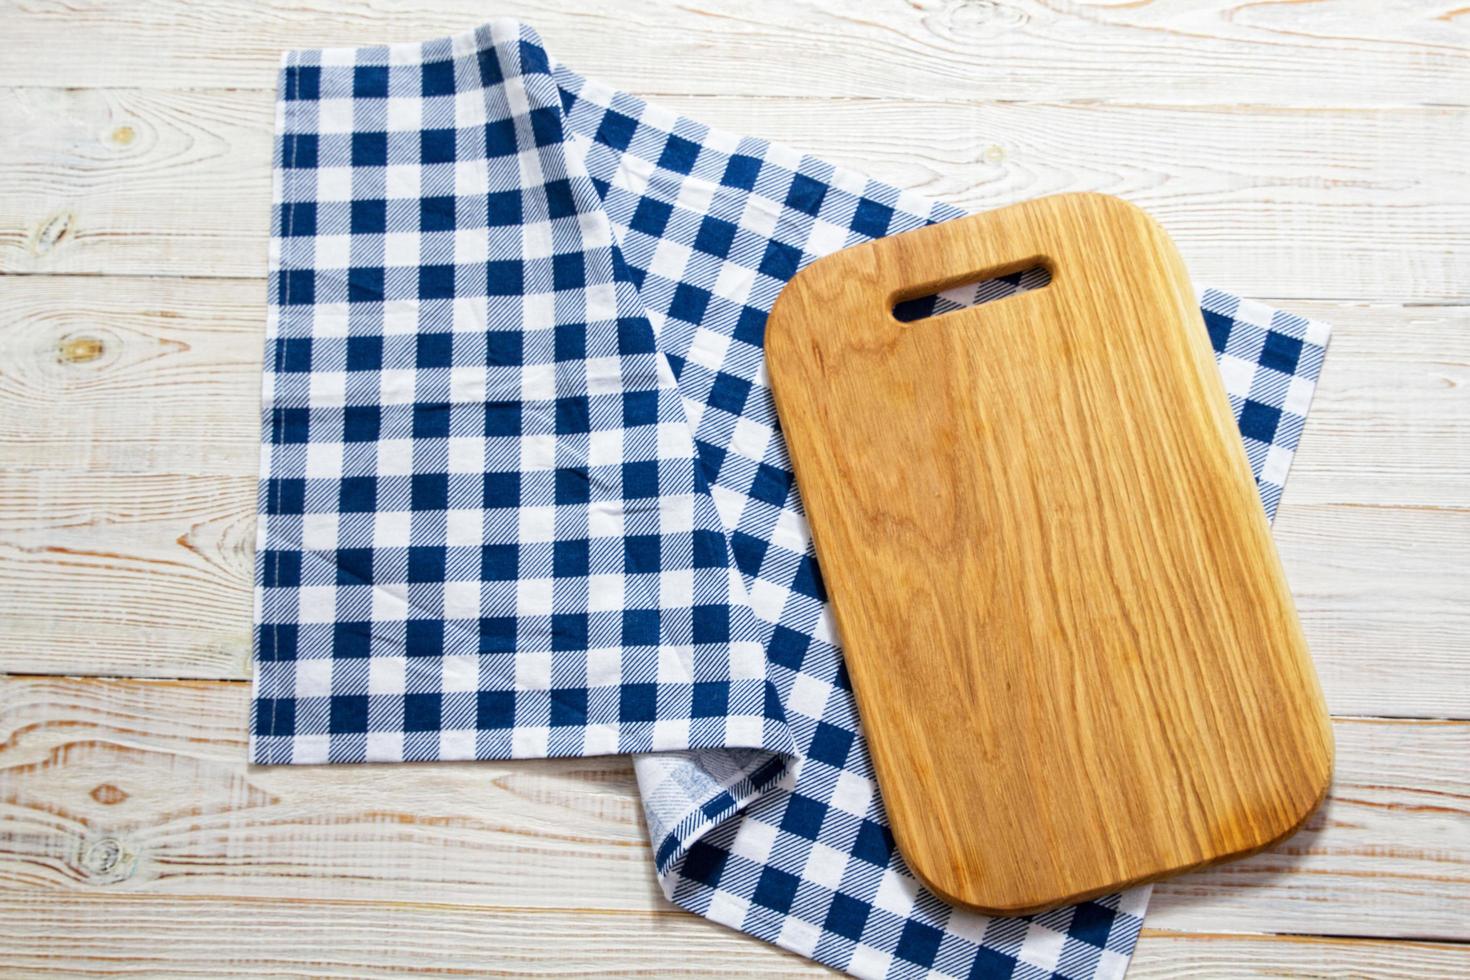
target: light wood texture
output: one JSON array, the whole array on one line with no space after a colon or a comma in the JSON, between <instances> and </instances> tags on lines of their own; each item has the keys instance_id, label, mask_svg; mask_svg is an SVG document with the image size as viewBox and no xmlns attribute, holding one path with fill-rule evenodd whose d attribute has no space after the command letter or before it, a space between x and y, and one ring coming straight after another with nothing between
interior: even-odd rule
<instances>
[{"instance_id":1,"label":"light wood texture","mask_svg":"<svg viewBox=\"0 0 1470 980\"><path fill-rule=\"evenodd\" d=\"M241 683L13 677L0 683L0 896L43 905L61 918L91 916L89 900L175 899L174 909L256 909L265 916L272 902L362 907L363 922L405 906L585 914L589 923L611 916L675 911L662 900L648 860L630 762L612 758L396 766L248 767L244 726L249 687ZM1470 913L1470 776L1462 762L1470 753L1470 723L1344 719L1334 723L1341 759L1332 793L1301 834L1276 851L1157 884L1148 925L1177 931L1313 933L1463 940ZM136 927L162 941L171 925ZM250 940L260 956L274 943L269 935Z\"/></svg>"},{"instance_id":2,"label":"light wood texture","mask_svg":"<svg viewBox=\"0 0 1470 980\"><path fill-rule=\"evenodd\" d=\"M165 898L89 898L65 903L0 899L0 909L12 931L13 965L27 977L116 975L120 964L151 977L279 976L372 977L467 975L529 977L834 977L834 972L768 945L755 943L709 921L680 913L619 913L434 905L341 903L305 901L267 902L222 898L200 903ZM1206 975L1213 978L1284 976L1378 978L1462 976L1470 967L1470 946L1451 944L1167 933L1146 929L1128 976L1136 978ZM322 935L332 936L331 951L322 951Z\"/></svg>"},{"instance_id":3,"label":"light wood texture","mask_svg":"<svg viewBox=\"0 0 1470 980\"><path fill-rule=\"evenodd\" d=\"M765 344L771 383L895 838L911 870L937 894L993 914L1029 914L1256 851L1294 831L1325 794L1333 755L1325 706L1185 267L1165 232L1146 213L1114 196L1069 194L1047 197L839 251L806 266L782 292L766 325ZM1037 265L1052 272L1044 288L911 323L894 319L894 302Z\"/></svg>"},{"instance_id":4,"label":"light wood texture","mask_svg":"<svg viewBox=\"0 0 1470 980\"><path fill-rule=\"evenodd\" d=\"M757 944L707 920L672 911L628 913L439 905L345 903L303 900L267 902L225 898L198 901L158 898L92 897L64 902L0 898L0 910L12 931L10 963L29 977L113 975L122 963L151 977L277 976L374 977L462 975L532 977L834 977L831 971L766 944ZM1182 963L1213 978L1295 975L1333 977L1459 976L1470 968L1470 947L1453 944L1262 937L1146 930L1128 975L1135 978L1180 976ZM321 936L332 936L331 951L322 951Z\"/></svg>"},{"instance_id":5,"label":"light wood texture","mask_svg":"<svg viewBox=\"0 0 1470 980\"><path fill-rule=\"evenodd\" d=\"M1275 937L1269 940L1253 937L1198 933L1168 933L1147 929L1129 971L1130 978L1201 976L1220 978L1271 976L1346 977L1461 977L1470 967L1470 947L1454 944L1396 943L1355 940L1328 940L1312 937Z\"/></svg>"},{"instance_id":6,"label":"light wood texture","mask_svg":"<svg viewBox=\"0 0 1470 980\"><path fill-rule=\"evenodd\" d=\"M156 0L9 0L0 6L0 236L0 671L245 678L271 98L280 50L295 45L425 39L498 15L526 18L569 65L716 125L775 138L908 187L978 209L1075 188L1117 192L1162 218L1197 281L1233 288L1334 325L1333 348L1273 531L1334 713L1470 719L1470 222L1463 154L1470 130L1470 18L1452 0L1185 3L893 2L699 0L599 7L559 0L443 0L414 6L365 0ZM811 976L831 973L668 906L652 881L627 762L300 770L261 798L243 761L244 685L14 678L0 681L0 759L0 972L22 975L362 975ZM1403 939L1470 940L1464 725L1339 720L1337 791L1302 834L1272 852L1158 885L1132 974L1460 975L1467 947ZM85 871L74 847L88 835L133 840L153 827L130 877ZM109 784L131 795L104 808L90 793ZM1334 934L1318 943L1281 933ZM86 866L107 867L107 845Z\"/></svg>"},{"instance_id":7,"label":"light wood texture","mask_svg":"<svg viewBox=\"0 0 1470 980\"><path fill-rule=\"evenodd\" d=\"M84 87L127 86L269 88L280 51L304 45L351 45L441 37L492 16L518 16L535 26L553 52L577 53L577 69L633 91L651 94L805 93L815 98L941 96L955 102L1060 100L1308 106L1400 106L1467 102L1470 82L1461 6L1453 0L1383 4L1337 0L1301 5L1215 0L1169 3L948 2L941 0L855 6L841 0L751 3L746 0L695 0L681 4L595 5L532 0L487 6L479 0L437 0L433 4L384 6L369 0L317 0L309 6L285 0L154 0L145 13L126 0L19 0L6 20L11 49L0 66L0 84L55 86L59 60L64 59L67 84ZM629 52L658 52L657 57L632 57Z\"/></svg>"},{"instance_id":8,"label":"light wood texture","mask_svg":"<svg viewBox=\"0 0 1470 980\"><path fill-rule=\"evenodd\" d=\"M1147 209L1170 229L1195 280L1251 294L1314 298L1391 296L1401 302L1465 302L1470 296L1461 256L1470 251L1470 184L1463 180L1463 149L1470 134L1470 109L1450 106L1316 110L1282 108L1081 103L954 103L932 98L817 100L787 96L660 97L661 104L734 131L760 133L905 187L980 211L1051 193L1087 189L1119 194ZM272 77L267 72L258 91L16 88L0 94L0 164L11 180L0 202L0 271L259 277L268 227Z\"/></svg>"}]
</instances>

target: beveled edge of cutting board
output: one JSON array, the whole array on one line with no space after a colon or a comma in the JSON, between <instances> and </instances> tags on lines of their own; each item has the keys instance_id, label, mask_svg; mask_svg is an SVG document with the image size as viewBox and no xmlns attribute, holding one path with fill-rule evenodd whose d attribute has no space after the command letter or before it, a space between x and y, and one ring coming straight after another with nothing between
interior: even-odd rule
<instances>
[{"instance_id":1,"label":"beveled edge of cutting board","mask_svg":"<svg viewBox=\"0 0 1470 980\"><path fill-rule=\"evenodd\" d=\"M1321 750L1309 775L1315 793L1299 813L1282 813L1283 820L1251 820L1252 838L1247 845L1200 860L1189 860L1037 902L1017 895L985 896L983 889L961 890L943 884L951 876L944 867L928 868L923 858L917 861L909 855L928 857L930 849L912 847L906 822L889 820L896 845L907 866L927 889L946 901L992 915L1026 915L1081 902L1193 870L1259 853L1296 833L1319 808L1331 785L1336 752L1326 706L1310 652L1303 644L1299 652L1305 659L1308 683L1315 689L1315 719L1322 729ZM783 349L797 341L791 326L815 328L797 318L783 318L781 311L809 288L813 268L841 263L859 267L861 252L886 247L896 238L920 236L937 231L937 226L928 226L888 238L860 244L819 259L798 272L778 297L768 321L765 341L771 387L780 415ZM1182 261L1166 232L1149 214L1131 203L1109 195L1088 192L1050 196L1056 198L1086 199L1084 206L1105 211L1139 227L1165 246L1169 261L1183 271ZM934 292L984 276L943 274L888 290L885 301L890 307L897 301ZM1050 257L1041 255L990 271L991 276L1042 263L1056 276ZM841 632L841 601L832 593L831 599L839 637ZM820 561L821 535L815 523L809 522ZM863 684L853 684L861 717L863 713ZM798 453L791 454L800 490L802 465ZM886 768L874 751L875 775ZM1190 310L1198 310L1191 289L1187 297ZM931 318L965 314L964 309ZM1008 297L994 302L1010 302L1020 297Z\"/></svg>"}]
</instances>

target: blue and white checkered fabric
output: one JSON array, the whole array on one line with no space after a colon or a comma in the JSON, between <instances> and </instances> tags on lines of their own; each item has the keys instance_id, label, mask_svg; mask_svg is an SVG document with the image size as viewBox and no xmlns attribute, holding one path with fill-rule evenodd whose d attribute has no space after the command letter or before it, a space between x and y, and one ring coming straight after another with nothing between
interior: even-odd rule
<instances>
[{"instance_id":1,"label":"blue and white checkered fabric","mask_svg":"<svg viewBox=\"0 0 1470 980\"><path fill-rule=\"evenodd\" d=\"M252 757L262 763L435 760L634 753L662 887L678 905L861 977L1120 976L1140 929L1146 888L1025 919L991 919L949 907L919 886L893 848L766 382L761 348L764 319L782 286L803 263L847 245L958 216L962 212L762 141L719 132L586 80L552 61L532 30L499 21L471 33L420 45L293 52L284 63L278 107L270 316L265 363ZM1201 303L1268 514L1275 509L1324 353L1326 327L1209 290ZM1040 284L1016 277L916 303L913 316Z\"/></svg>"}]
</instances>

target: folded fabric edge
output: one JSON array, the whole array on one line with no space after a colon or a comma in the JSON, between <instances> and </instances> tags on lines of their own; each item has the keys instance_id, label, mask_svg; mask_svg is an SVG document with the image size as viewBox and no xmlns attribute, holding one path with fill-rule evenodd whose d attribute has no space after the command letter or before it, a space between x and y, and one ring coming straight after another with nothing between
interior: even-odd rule
<instances>
[{"instance_id":1,"label":"folded fabric edge","mask_svg":"<svg viewBox=\"0 0 1470 980\"><path fill-rule=\"evenodd\" d=\"M743 802L783 771L795 750L779 699L768 678L751 678L728 696L729 710L719 731L702 731L688 724L674 726L654 719L645 726L619 726L635 733L634 738L610 736L597 725L588 734L606 736L574 745L545 743L489 749L477 745L472 732L440 733L438 745L414 756L405 752L402 740L367 739L366 747L349 755L332 754L328 737L296 734L291 693L273 697L264 691L266 673L259 648L266 634L263 629L258 635L249 756L256 765L524 758L659 752L674 757L718 749L733 749L744 762L742 774L698 803L704 817L728 810L727 797ZM522 78L533 77L551 87L550 104L557 101L549 65L535 33L517 21L504 19L435 42L294 50L282 53L276 117L275 200L279 203L294 174L290 161L283 161L283 136L289 131L293 102L302 96L292 90L291 67L351 67L369 49L386 65L420 64L427 46L437 44L460 54L521 39ZM269 309L261 424L268 429L274 394L270 381L272 366L281 360L278 332L281 310L274 301ZM332 556L298 540L274 542L292 548L306 562L332 565ZM280 211L274 208L271 259L273 275L284 267L279 240L282 233ZM268 579L264 521L257 534L257 583ZM731 651L758 643L754 629L732 627ZM731 585L737 591L745 588L733 566L728 538L723 541ZM259 489L261 514L267 513L275 485L263 478ZM707 487L697 486L692 495L709 510L714 510ZM664 354L654 349L662 373L672 380ZM256 622L261 623L261 588L256 589ZM695 837L698 820L690 819L683 833ZM409 674L422 665L409 656L404 669ZM584 193L594 193L585 174L571 176L585 184ZM741 596L732 596L732 605L749 611ZM329 683L319 678L307 685L324 689ZM738 705L751 705L755 710L743 711Z\"/></svg>"}]
</instances>

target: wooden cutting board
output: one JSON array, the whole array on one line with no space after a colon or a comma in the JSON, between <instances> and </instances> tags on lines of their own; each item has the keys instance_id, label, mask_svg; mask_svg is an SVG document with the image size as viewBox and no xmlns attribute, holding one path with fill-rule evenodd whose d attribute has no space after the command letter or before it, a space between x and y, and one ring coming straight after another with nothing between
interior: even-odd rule
<instances>
[{"instance_id":1,"label":"wooden cutting board","mask_svg":"<svg viewBox=\"0 0 1470 980\"><path fill-rule=\"evenodd\" d=\"M1322 696L1189 280L1173 244L1146 214L1115 197L1081 194L1051 197L841 250L802 270L783 291L767 323L766 346L771 383L899 852L923 883L942 897L995 914L1031 913L1262 849L1294 831L1322 799L1330 779L1332 743ZM1052 273L1045 288L911 323L892 317L895 302L1038 265Z\"/></svg>"}]
</instances>

